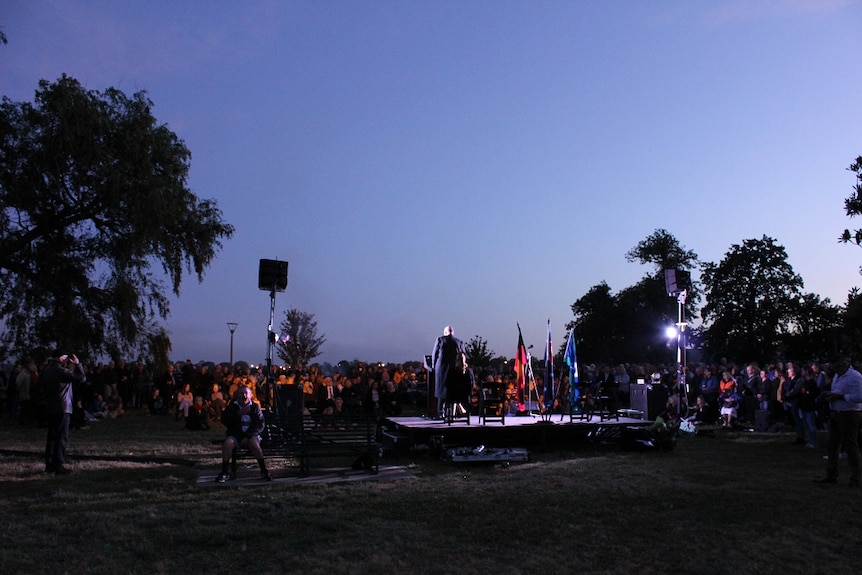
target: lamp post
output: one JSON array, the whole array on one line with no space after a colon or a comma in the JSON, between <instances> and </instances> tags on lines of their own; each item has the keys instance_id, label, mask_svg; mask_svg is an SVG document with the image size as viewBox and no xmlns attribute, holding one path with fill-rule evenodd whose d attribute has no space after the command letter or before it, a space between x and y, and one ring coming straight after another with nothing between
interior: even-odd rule
<instances>
[{"instance_id":1,"label":"lamp post","mask_svg":"<svg viewBox=\"0 0 862 575\"><path fill-rule=\"evenodd\" d=\"M227 325L230 331L230 365L232 370L234 363L233 355L234 346L234 333L239 323L233 322L228 322Z\"/></svg>"}]
</instances>

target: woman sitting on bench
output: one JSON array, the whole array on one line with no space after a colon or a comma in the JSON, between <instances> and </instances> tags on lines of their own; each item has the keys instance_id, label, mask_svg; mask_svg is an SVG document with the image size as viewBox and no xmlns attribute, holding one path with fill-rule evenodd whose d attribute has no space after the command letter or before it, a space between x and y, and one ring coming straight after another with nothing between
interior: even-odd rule
<instances>
[{"instance_id":1,"label":"woman sitting on bench","mask_svg":"<svg viewBox=\"0 0 862 575\"><path fill-rule=\"evenodd\" d=\"M223 412L221 420L226 428L226 437L223 445L222 462L222 470L215 480L222 484L230 478L229 469L234 450L239 448L248 449L256 459L259 465L262 479L272 482L272 478L267 470L260 444L260 435L265 427L265 420L259 404L253 400L252 390L244 385L237 388L234 399Z\"/></svg>"}]
</instances>

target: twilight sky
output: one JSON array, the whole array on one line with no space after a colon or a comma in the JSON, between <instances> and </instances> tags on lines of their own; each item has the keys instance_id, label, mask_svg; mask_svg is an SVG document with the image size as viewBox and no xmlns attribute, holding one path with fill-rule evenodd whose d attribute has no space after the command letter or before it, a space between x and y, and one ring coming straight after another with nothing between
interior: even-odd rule
<instances>
[{"instance_id":1,"label":"twilight sky","mask_svg":"<svg viewBox=\"0 0 862 575\"><path fill-rule=\"evenodd\" d=\"M541 348L550 318L556 347L563 342L573 302L604 279L615 293L637 282L650 269L626 262L624 254L659 227L667 230L703 260L718 262L732 245L767 234L785 247L807 290L842 305L850 288L861 284L862 251L836 242L843 228L860 225L844 216L843 203L855 181L847 166L862 153L862 2L849 0L607 1L149 1L1 0L0 25L9 42L0 48L0 93L16 101L32 101L38 81L68 74L90 89L146 90L154 103L153 114L182 138L192 153L189 187L201 198L214 198L236 231L200 283L187 275L168 322L175 359L227 361L230 337L226 322L239 322L234 338L234 357L256 363L265 359L270 296L256 286L260 258L289 260L289 287L276 297L276 326L291 306L313 314L327 340L318 360L408 361L423 357L447 323L465 340L480 334L497 355L514 355L519 321L527 344Z\"/></svg>"}]
</instances>

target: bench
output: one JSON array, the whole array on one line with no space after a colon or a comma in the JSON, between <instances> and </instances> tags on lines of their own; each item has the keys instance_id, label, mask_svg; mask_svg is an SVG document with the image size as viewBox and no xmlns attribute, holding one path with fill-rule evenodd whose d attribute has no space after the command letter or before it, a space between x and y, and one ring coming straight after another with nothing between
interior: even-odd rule
<instances>
[{"instance_id":1,"label":"bench","mask_svg":"<svg viewBox=\"0 0 862 575\"><path fill-rule=\"evenodd\" d=\"M270 411L265 411L266 426L261 438L261 447L265 460L278 459L287 459L298 460L301 474L308 475L311 466L310 459L317 457L355 456L353 467L366 469L372 473L377 474L379 470L379 460L381 445L377 438L377 425L373 417L363 414L335 418L328 415L317 417L307 414L300 417L291 415L281 416ZM254 458L248 449L239 448L234 450L230 468L232 477L236 476L237 460Z\"/></svg>"},{"instance_id":2,"label":"bench","mask_svg":"<svg viewBox=\"0 0 862 575\"><path fill-rule=\"evenodd\" d=\"M337 416L323 415L318 419L304 416L299 449L301 471L306 475L309 471L311 458L345 456L355 457L352 467L356 469L365 469L374 474L378 474L381 445L377 438L377 422L373 417L363 414Z\"/></svg>"},{"instance_id":3,"label":"bench","mask_svg":"<svg viewBox=\"0 0 862 575\"><path fill-rule=\"evenodd\" d=\"M300 440L301 436L297 431L289 432L277 415L271 411L265 409L264 413L265 421L265 427L261 437L260 444L265 460L290 459L301 462ZM230 464L230 472L231 478L236 478L237 461L254 458L250 450L242 447L236 447L233 452ZM219 440L222 445L224 440Z\"/></svg>"}]
</instances>

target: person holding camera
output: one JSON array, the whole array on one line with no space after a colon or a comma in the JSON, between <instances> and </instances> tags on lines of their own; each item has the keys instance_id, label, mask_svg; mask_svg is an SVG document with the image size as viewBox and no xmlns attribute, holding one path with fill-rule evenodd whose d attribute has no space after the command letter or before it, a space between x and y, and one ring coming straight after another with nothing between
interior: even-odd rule
<instances>
[{"instance_id":1,"label":"person holding camera","mask_svg":"<svg viewBox=\"0 0 862 575\"><path fill-rule=\"evenodd\" d=\"M56 358L50 358L41 376L41 380L46 398L45 410L47 422L47 435L45 455L45 472L64 475L72 472L65 466L71 416L73 411L73 385L86 382L86 375L77 356L73 355L60 355Z\"/></svg>"}]
</instances>

